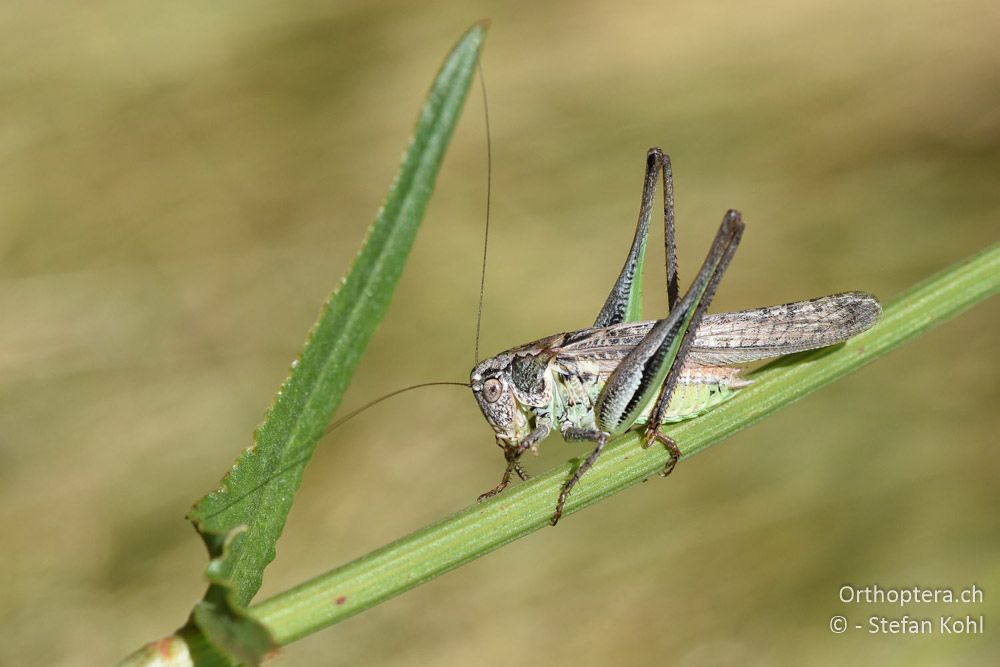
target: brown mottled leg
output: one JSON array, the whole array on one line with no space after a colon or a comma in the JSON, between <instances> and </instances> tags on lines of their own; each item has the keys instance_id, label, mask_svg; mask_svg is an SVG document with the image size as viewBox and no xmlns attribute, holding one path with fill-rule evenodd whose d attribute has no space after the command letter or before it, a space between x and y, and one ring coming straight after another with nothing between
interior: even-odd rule
<instances>
[{"instance_id":1,"label":"brown mottled leg","mask_svg":"<svg viewBox=\"0 0 1000 667\"><path fill-rule=\"evenodd\" d=\"M491 498L499 494L509 485L512 472L516 472L519 477L524 481L531 479L531 475L525 471L521 465L516 460L508 461L508 465L499 484L490 490L478 496L477 502L482 502Z\"/></svg>"},{"instance_id":2,"label":"brown mottled leg","mask_svg":"<svg viewBox=\"0 0 1000 667\"><path fill-rule=\"evenodd\" d=\"M597 443L595 448L577 468L571 478L565 483L559 497L556 508L551 520L551 525L556 526L562 515L566 501L572 489L589 469L594 465L607 441L608 434L595 429L587 429L569 428L563 430L564 437L571 440L591 440Z\"/></svg>"},{"instance_id":3,"label":"brown mottled leg","mask_svg":"<svg viewBox=\"0 0 1000 667\"><path fill-rule=\"evenodd\" d=\"M509 461L501 480L497 485L488 491L478 496L477 502L482 502L491 498L499 494L509 485L512 472L520 468L516 461Z\"/></svg>"},{"instance_id":4,"label":"brown mottled leg","mask_svg":"<svg viewBox=\"0 0 1000 667\"><path fill-rule=\"evenodd\" d=\"M674 440L669 436L659 431L659 428L647 428L643 441L643 447L647 448L655 442L660 442L669 451L670 455L663 469L659 474L662 478L668 476L673 470L682 455L681 451Z\"/></svg>"},{"instance_id":5,"label":"brown mottled leg","mask_svg":"<svg viewBox=\"0 0 1000 667\"><path fill-rule=\"evenodd\" d=\"M502 442L498 437L497 444L504 451L504 455L507 462L507 466L500 482L497 486L478 497L478 502L482 502L497 495L509 485L512 473L516 472L523 481L531 477L520 465L518 460L522 454L547 436L551 428L550 424L547 419L540 419L537 423L535 429L517 445L512 445Z\"/></svg>"}]
</instances>

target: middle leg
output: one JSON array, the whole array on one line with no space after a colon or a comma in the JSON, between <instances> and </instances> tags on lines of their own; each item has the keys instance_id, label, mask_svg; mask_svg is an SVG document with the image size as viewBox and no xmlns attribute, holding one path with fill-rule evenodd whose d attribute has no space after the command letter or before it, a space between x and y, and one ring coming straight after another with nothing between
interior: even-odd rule
<instances>
[{"instance_id":1,"label":"middle leg","mask_svg":"<svg viewBox=\"0 0 1000 667\"><path fill-rule=\"evenodd\" d=\"M608 434L600 430L574 427L569 427L562 430L563 435L566 440L588 440L596 443L595 448L577 468L572 476L563 486L550 524L555 526L562 516L565 504L571 491L587 471L595 464L607 442Z\"/></svg>"}]
</instances>

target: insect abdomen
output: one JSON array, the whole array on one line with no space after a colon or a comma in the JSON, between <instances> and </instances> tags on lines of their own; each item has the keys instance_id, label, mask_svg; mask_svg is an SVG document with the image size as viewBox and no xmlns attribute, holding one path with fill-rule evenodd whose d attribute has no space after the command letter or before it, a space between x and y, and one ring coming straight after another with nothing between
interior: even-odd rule
<instances>
[{"instance_id":1,"label":"insect abdomen","mask_svg":"<svg viewBox=\"0 0 1000 667\"><path fill-rule=\"evenodd\" d=\"M685 367L670 398L663 422L666 423L684 421L702 415L734 396L741 387L747 386L750 382L739 377L739 369L724 367ZM652 405L638 418L637 423L646 424Z\"/></svg>"}]
</instances>

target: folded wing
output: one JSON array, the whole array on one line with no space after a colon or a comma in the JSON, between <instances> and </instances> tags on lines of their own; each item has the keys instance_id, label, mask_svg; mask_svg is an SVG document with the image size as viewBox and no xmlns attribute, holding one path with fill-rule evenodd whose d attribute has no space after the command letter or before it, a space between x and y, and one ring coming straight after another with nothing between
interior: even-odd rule
<instances>
[{"instance_id":1,"label":"folded wing","mask_svg":"<svg viewBox=\"0 0 1000 667\"><path fill-rule=\"evenodd\" d=\"M759 360L827 346L841 342L866 330L875 324L881 316L881 306L874 296L862 292L848 292L793 303L735 312L706 315L696 333L687 363L714 366L746 363Z\"/></svg>"}]
</instances>

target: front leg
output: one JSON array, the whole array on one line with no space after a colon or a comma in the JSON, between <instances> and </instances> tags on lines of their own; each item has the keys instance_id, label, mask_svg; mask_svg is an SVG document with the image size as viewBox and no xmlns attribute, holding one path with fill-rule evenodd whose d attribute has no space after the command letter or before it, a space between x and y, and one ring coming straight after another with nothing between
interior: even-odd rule
<instances>
[{"instance_id":1,"label":"front leg","mask_svg":"<svg viewBox=\"0 0 1000 667\"><path fill-rule=\"evenodd\" d=\"M563 513L565 503L572 489L589 469L593 466L607 442L608 434L597 429L593 429L574 427L564 427L561 432L566 440L584 440L596 442L595 448L577 468L572 476L564 485L558 500L555 512L551 520L551 525L556 526Z\"/></svg>"},{"instance_id":2,"label":"front leg","mask_svg":"<svg viewBox=\"0 0 1000 667\"><path fill-rule=\"evenodd\" d=\"M482 502L499 494L509 485L512 473L516 472L523 481L530 477L519 464L519 459L524 452L533 447L551 432L551 421L546 417L538 417L535 428L520 442L515 445L501 443L498 439L498 444L504 451L507 466L501 480L495 487L479 496L477 501Z\"/></svg>"}]
</instances>

